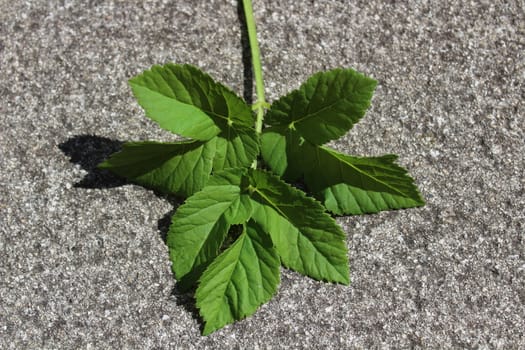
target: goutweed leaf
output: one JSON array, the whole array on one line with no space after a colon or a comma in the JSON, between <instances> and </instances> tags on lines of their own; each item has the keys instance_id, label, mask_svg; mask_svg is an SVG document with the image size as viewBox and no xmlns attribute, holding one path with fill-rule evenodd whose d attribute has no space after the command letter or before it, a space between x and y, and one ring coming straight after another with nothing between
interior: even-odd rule
<instances>
[{"instance_id":1,"label":"goutweed leaf","mask_svg":"<svg viewBox=\"0 0 525 350\"><path fill-rule=\"evenodd\" d=\"M190 65L180 65L168 64L164 66L157 66L130 80L134 93L149 117L158 122L161 127L184 136L194 138L194 140L172 143L146 142L136 142L125 144L121 151L113 155L99 166L137 183L166 193L189 196L202 188L212 172L230 168L240 168L250 166L259 154L259 139L253 127L253 116L250 108L245 102L224 86L216 82L208 75Z\"/></svg>"},{"instance_id":2,"label":"goutweed leaf","mask_svg":"<svg viewBox=\"0 0 525 350\"><path fill-rule=\"evenodd\" d=\"M312 154L315 167L305 172L305 181L307 185L324 203L325 207L336 214L353 214L374 213L384 210L416 207L424 205L424 201L416 187L412 178L408 175L405 169L394 163L398 156L393 155L386 155L379 157L355 157L339 153L326 147L319 147L316 152Z\"/></svg>"},{"instance_id":3,"label":"goutweed leaf","mask_svg":"<svg viewBox=\"0 0 525 350\"><path fill-rule=\"evenodd\" d=\"M263 158L274 172L290 181L303 180L309 191L313 193L325 206L328 210L336 214L352 214L375 213L383 210L416 207L424 205L424 201L419 193L412 178L408 175L406 170L395 163L397 156L393 155L387 155L379 157L356 157L343 154L328 147L315 145L301 138L296 131L276 128L267 128L261 139Z\"/></svg>"},{"instance_id":4,"label":"goutweed leaf","mask_svg":"<svg viewBox=\"0 0 525 350\"><path fill-rule=\"evenodd\" d=\"M294 188L272 174L258 170L251 173L253 219L270 235L284 266L316 279L345 284L349 284L349 272L345 234L333 219L325 212L325 208L318 202L307 196L301 191Z\"/></svg>"},{"instance_id":5,"label":"goutweed leaf","mask_svg":"<svg viewBox=\"0 0 525 350\"><path fill-rule=\"evenodd\" d=\"M256 223L250 221L243 226L243 231L239 238L227 249L216 258L203 274L199 281L199 285L195 294L197 306L201 315L205 321L205 326L203 331L205 335L254 313L259 306L271 299L277 288L280 278L279 268L280 264L279 257L269 237Z\"/></svg>"},{"instance_id":6,"label":"goutweed leaf","mask_svg":"<svg viewBox=\"0 0 525 350\"><path fill-rule=\"evenodd\" d=\"M336 69L315 74L300 87L272 104L265 117L265 127L261 134L255 131L252 109L230 90L193 66L167 64L163 66L155 66L130 80L132 90L148 116L163 128L188 139L183 141L167 143L149 141L126 143L121 151L114 154L99 166L144 186L186 197L173 216L167 239L172 268L179 288L183 290L196 287L196 304L205 323L203 334L207 334L252 314L276 292L280 278L279 269L281 265L318 280L346 284L350 281L345 234L326 210L336 214L359 214L424 205L423 200L406 170L395 164L396 156L358 157L343 154L325 146L326 142L340 138L361 119L369 106L377 81L350 69ZM285 182L303 181L312 197ZM270 168L271 172L250 166L262 155L263 168Z\"/></svg>"},{"instance_id":7,"label":"goutweed leaf","mask_svg":"<svg viewBox=\"0 0 525 350\"><path fill-rule=\"evenodd\" d=\"M345 235L333 218L328 215L321 204L268 172L252 169L229 169L215 173L204 188L187 199L174 214L168 235L168 245L175 275L184 289L192 286L199 279L196 295L197 305L206 324L204 332L206 334L254 312L259 305L268 300L274 292L279 279L278 268L280 264L316 279L349 284L349 273ZM232 236L234 225L241 225L244 229L239 237ZM233 245L224 244L234 239Z\"/></svg>"},{"instance_id":8,"label":"goutweed leaf","mask_svg":"<svg viewBox=\"0 0 525 350\"><path fill-rule=\"evenodd\" d=\"M335 69L325 72L320 72L312 76L298 89L281 98L272 104L265 118L265 122L272 126L281 126L297 131L302 137L315 144L320 145L343 136L365 113L370 104L371 99L377 83L374 79L368 77L351 69Z\"/></svg>"},{"instance_id":9,"label":"goutweed leaf","mask_svg":"<svg viewBox=\"0 0 525 350\"><path fill-rule=\"evenodd\" d=\"M189 287L209 263L216 257L232 223L227 221L224 215L228 210L240 197L239 187L232 185L207 186L186 200L177 210L173 217L167 238L167 243L172 263L172 269L176 277L185 287Z\"/></svg>"},{"instance_id":10,"label":"goutweed leaf","mask_svg":"<svg viewBox=\"0 0 525 350\"><path fill-rule=\"evenodd\" d=\"M239 127L234 125L226 125L223 130L216 138L216 152L213 163L213 169L214 171L231 168L247 167L251 165L259 153L259 139L254 129L252 128Z\"/></svg>"},{"instance_id":11,"label":"goutweed leaf","mask_svg":"<svg viewBox=\"0 0 525 350\"><path fill-rule=\"evenodd\" d=\"M213 161L216 153L216 137L206 142L198 141L193 141L169 143L154 142L150 141L125 143L122 150L114 154L104 162L100 164L99 168L108 169L117 174L144 186L168 193L184 196L189 196L202 188L206 183L212 170Z\"/></svg>"},{"instance_id":12,"label":"goutweed leaf","mask_svg":"<svg viewBox=\"0 0 525 350\"><path fill-rule=\"evenodd\" d=\"M253 117L250 107L240 98L229 89L213 80L209 75L190 65L183 65L167 64L163 66L155 66L130 80L129 82L139 103L145 110L148 117L155 121L163 128L181 136L198 140L208 140L223 131L225 125L235 125L247 127L253 127Z\"/></svg>"}]
</instances>

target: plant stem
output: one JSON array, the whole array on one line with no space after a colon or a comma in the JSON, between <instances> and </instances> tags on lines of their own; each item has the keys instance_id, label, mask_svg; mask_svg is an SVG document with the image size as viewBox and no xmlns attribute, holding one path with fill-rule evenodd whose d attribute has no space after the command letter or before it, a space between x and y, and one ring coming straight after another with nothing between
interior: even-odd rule
<instances>
[{"instance_id":1,"label":"plant stem","mask_svg":"<svg viewBox=\"0 0 525 350\"><path fill-rule=\"evenodd\" d=\"M257 133L261 135L264 116L264 109L267 105L265 99L264 86L259 48L257 37L256 28L253 13L251 0L243 0L243 5L245 16L248 33L255 79L256 86L257 100L253 107L256 111L256 115L257 117L255 127Z\"/></svg>"}]
</instances>

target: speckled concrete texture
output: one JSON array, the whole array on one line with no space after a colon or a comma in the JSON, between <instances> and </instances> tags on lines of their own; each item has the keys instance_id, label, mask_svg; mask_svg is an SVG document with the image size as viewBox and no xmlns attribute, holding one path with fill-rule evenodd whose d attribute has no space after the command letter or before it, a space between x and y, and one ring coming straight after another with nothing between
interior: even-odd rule
<instances>
[{"instance_id":1,"label":"speckled concrete texture","mask_svg":"<svg viewBox=\"0 0 525 350\"><path fill-rule=\"evenodd\" d=\"M206 337L200 336L200 325L189 297L175 292L163 235L176 201L94 170L94 166L126 140L167 140L173 137L145 118L127 86L127 79L152 65L170 61L195 64L242 95L251 96L236 0L156 1L89 0L0 1L0 318L0 349L247 349L251 348L394 349L525 349L525 156L525 10L523 1L480 0L414 1L326 1L254 0L267 91L270 101L295 88L314 72L335 67L352 67L380 81L369 113L348 135L332 144L339 149L356 155L400 154L400 163L408 168L429 204L423 208L337 219L347 232L352 283L349 287L320 283L284 269L278 295L253 316Z\"/></svg>"}]
</instances>

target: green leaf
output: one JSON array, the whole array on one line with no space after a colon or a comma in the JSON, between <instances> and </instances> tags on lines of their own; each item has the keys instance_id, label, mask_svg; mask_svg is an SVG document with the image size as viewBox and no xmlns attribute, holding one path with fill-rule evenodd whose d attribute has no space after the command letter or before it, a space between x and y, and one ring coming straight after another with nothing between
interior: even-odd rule
<instances>
[{"instance_id":1,"label":"green leaf","mask_svg":"<svg viewBox=\"0 0 525 350\"><path fill-rule=\"evenodd\" d=\"M273 172L287 180L295 181L302 177L306 166L311 166L311 157L304 148L305 140L300 136L296 130L280 127L271 127L263 130L261 138L261 154L263 159Z\"/></svg>"},{"instance_id":2,"label":"green leaf","mask_svg":"<svg viewBox=\"0 0 525 350\"><path fill-rule=\"evenodd\" d=\"M223 85L216 82L208 75L195 67L188 65L167 64L163 66L155 66L130 80L129 82L139 103L145 110L147 116L158 123L160 127L182 136L199 140L208 140L225 130L227 126L235 125L245 127L252 127L254 122L250 107L240 98Z\"/></svg>"},{"instance_id":3,"label":"green leaf","mask_svg":"<svg viewBox=\"0 0 525 350\"><path fill-rule=\"evenodd\" d=\"M177 210L173 216L167 239L173 271L178 281L179 288L185 290L193 286L209 263L217 256L224 241L232 225L245 223L250 217L252 212L251 203L247 194L241 192L242 180L246 169L229 169L218 172L211 176L207 184L203 189L187 199Z\"/></svg>"},{"instance_id":4,"label":"green leaf","mask_svg":"<svg viewBox=\"0 0 525 350\"><path fill-rule=\"evenodd\" d=\"M248 170L244 168L234 168L216 172L210 179L208 183L209 186L227 186L231 185L239 187L240 194L231 204L229 208L225 211L224 215L227 221L232 224L241 224L246 222L251 217L252 211L251 201L248 193L244 190L248 185L245 176L247 174Z\"/></svg>"},{"instance_id":5,"label":"green leaf","mask_svg":"<svg viewBox=\"0 0 525 350\"><path fill-rule=\"evenodd\" d=\"M265 231L269 233L283 263L287 267L318 280L325 280L345 284L349 284L349 271L345 235L334 219L329 216L322 205L302 192L292 187L273 175L259 170L253 170L250 177L250 187L253 211L252 217Z\"/></svg>"},{"instance_id":6,"label":"green leaf","mask_svg":"<svg viewBox=\"0 0 525 350\"><path fill-rule=\"evenodd\" d=\"M198 140L172 143L146 142L126 143L123 150L113 155L99 166L137 183L166 193L189 196L201 189L208 179L211 173L224 169L250 166L259 154L259 139L253 127L254 122L251 109L246 103L227 88L216 82L208 75L196 68L189 65L167 64L163 66L155 66L130 80L134 93L149 117L158 122L161 127L171 131Z\"/></svg>"},{"instance_id":7,"label":"green leaf","mask_svg":"<svg viewBox=\"0 0 525 350\"><path fill-rule=\"evenodd\" d=\"M189 196L201 189L207 181L212 171L219 171L224 169L248 167L253 163L259 153L259 144L257 136L253 129L242 129L237 130L232 127L228 126L225 132L207 141L191 141L170 143L150 142L152 141L126 143L121 151L114 154L108 159L99 165L99 168L107 169L122 177L147 187L166 193L184 196Z\"/></svg>"},{"instance_id":8,"label":"green leaf","mask_svg":"<svg viewBox=\"0 0 525 350\"><path fill-rule=\"evenodd\" d=\"M167 239L172 267L180 288L187 289L199 282L195 295L198 309L205 322L204 334L208 334L228 324L252 314L263 303L269 300L278 288L280 264L318 280L349 284L349 271L345 234L325 209L339 214L350 213L354 214L421 205L423 201L406 170L395 164L396 156L362 158L344 155L322 145L343 135L363 116L370 103L376 81L350 69L337 69L316 74L299 88L275 102L267 113L266 122L270 127L264 130L260 139L254 128L252 111L241 98L193 66L168 64L157 66L130 80L133 91L147 115L163 128L194 140L170 143L148 142L129 143L99 166L140 184L166 192L189 196L173 216ZM269 167L284 179L293 181L302 179L310 190L325 206L266 171L248 168L260 153Z\"/></svg>"},{"instance_id":9,"label":"green leaf","mask_svg":"<svg viewBox=\"0 0 525 350\"><path fill-rule=\"evenodd\" d=\"M319 72L308 79L299 89L292 92L273 103L265 118L265 123L274 126L281 126L298 132L300 136L314 144L320 145L343 136L358 120L364 116L366 110L369 106L377 81L351 69L334 69L326 72Z\"/></svg>"},{"instance_id":10,"label":"green leaf","mask_svg":"<svg viewBox=\"0 0 525 350\"><path fill-rule=\"evenodd\" d=\"M414 184L414 180L408 175L406 170L393 162L398 158L394 155L387 155L379 157L356 157L345 155L324 147L318 147L314 154L316 167L305 172L305 181L308 187L322 199L327 209L337 214L351 214L374 213L384 210L416 207L424 205L424 201Z\"/></svg>"},{"instance_id":11,"label":"green leaf","mask_svg":"<svg viewBox=\"0 0 525 350\"><path fill-rule=\"evenodd\" d=\"M232 204L238 200L240 195L239 187L234 185L222 185L216 186L212 185L206 187L187 199L185 203L180 206L174 214L167 238L173 272L179 281L190 280L182 284L189 287L202 270L218 255L220 247L229 230L231 223L227 221L224 215Z\"/></svg>"},{"instance_id":12,"label":"green leaf","mask_svg":"<svg viewBox=\"0 0 525 350\"><path fill-rule=\"evenodd\" d=\"M250 128L237 127L237 128L228 126L217 138L216 147L216 154L213 163L213 168L215 171L229 168L249 167L259 154L259 143L257 135L254 129Z\"/></svg>"},{"instance_id":13,"label":"green leaf","mask_svg":"<svg viewBox=\"0 0 525 350\"><path fill-rule=\"evenodd\" d=\"M263 158L274 172L288 180L293 181L302 178L310 191L323 202L326 208L336 214L353 214L374 213L382 210L407 208L421 206L424 202L416 187L412 178L408 175L406 170L394 163L397 157L393 155L364 158L350 156L339 153L327 147L315 145L299 137L296 131L279 129L274 127L266 130L261 139Z\"/></svg>"},{"instance_id":14,"label":"green leaf","mask_svg":"<svg viewBox=\"0 0 525 350\"><path fill-rule=\"evenodd\" d=\"M280 280L279 273L280 264L278 255L266 233L256 224L252 222L248 222L241 236L227 249L210 264L200 279L196 294L196 303L205 322L203 334L206 335L232 322L243 318L254 313L259 306L271 299L276 290Z\"/></svg>"},{"instance_id":15,"label":"green leaf","mask_svg":"<svg viewBox=\"0 0 525 350\"><path fill-rule=\"evenodd\" d=\"M125 144L123 149L98 166L111 170L118 175L145 186L165 192L184 196L188 196L200 190L208 179L211 173L225 169L250 166L259 154L259 138L253 127L254 122L251 109L245 102L224 86L213 81L211 77L191 65L166 64L165 66L156 66L129 81L139 102L145 109L148 116L159 123L162 128L198 140L172 143L142 142Z\"/></svg>"},{"instance_id":16,"label":"green leaf","mask_svg":"<svg viewBox=\"0 0 525 350\"><path fill-rule=\"evenodd\" d=\"M224 132L207 141L191 141L170 143L150 142L151 141L126 143L121 151L114 154L98 167L107 169L119 175L144 186L158 190L162 192L184 196L189 196L201 189L207 181L212 171L216 172L224 169L248 167L253 163L259 153L259 144L257 135L253 129L231 126L226 126Z\"/></svg>"},{"instance_id":17,"label":"green leaf","mask_svg":"<svg viewBox=\"0 0 525 350\"><path fill-rule=\"evenodd\" d=\"M207 181L211 172L215 153L216 137L207 142L194 141L190 142L161 143L157 142L135 142L125 143L122 150L114 154L104 162L100 164L99 168L107 169L138 184L164 192L185 196L189 196L202 188Z\"/></svg>"}]
</instances>

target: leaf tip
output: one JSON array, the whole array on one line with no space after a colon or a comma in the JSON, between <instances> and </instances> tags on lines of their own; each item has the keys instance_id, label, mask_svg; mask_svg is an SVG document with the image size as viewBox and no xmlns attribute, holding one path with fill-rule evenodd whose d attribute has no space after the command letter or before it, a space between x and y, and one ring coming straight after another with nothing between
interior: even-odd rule
<instances>
[{"instance_id":1,"label":"leaf tip","mask_svg":"<svg viewBox=\"0 0 525 350\"><path fill-rule=\"evenodd\" d=\"M219 328L214 326L210 326L210 323L206 322L205 323L204 327L202 327L202 332L200 333L204 336L207 336L213 333L219 329Z\"/></svg>"},{"instance_id":2,"label":"leaf tip","mask_svg":"<svg viewBox=\"0 0 525 350\"><path fill-rule=\"evenodd\" d=\"M349 272L348 272L343 276L343 280L340 282L339 283L346 286L350 285L351 282Z\"/></svg>"}]
</instances>

